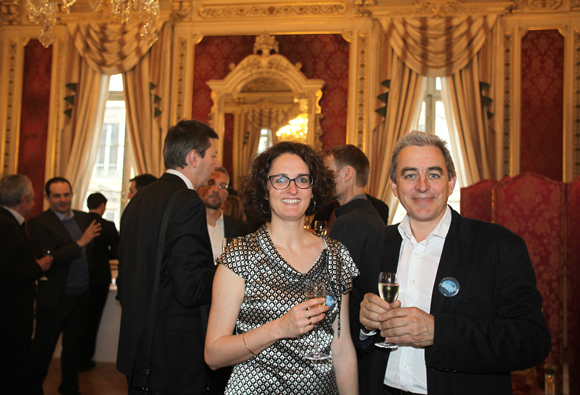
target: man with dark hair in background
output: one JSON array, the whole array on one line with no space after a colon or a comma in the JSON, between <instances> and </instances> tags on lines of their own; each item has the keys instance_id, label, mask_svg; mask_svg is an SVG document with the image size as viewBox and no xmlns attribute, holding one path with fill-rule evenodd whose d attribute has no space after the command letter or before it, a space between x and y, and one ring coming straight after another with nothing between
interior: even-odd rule
<instances>
[{"instance_id":1,"label":"man with dark hair in background","mask_svg":"<svg viewBox=\"0 0 580 395\"><path fill-rule=\"evenodd\" d=\"M330 229L329 237L339 241L346 246L355 263L360 267L360 254L363 242L368 235L382 228L385 224L377 211L364 193L364 188L367 184L370 170L370 165L367 157L359 148L353 145L343 145L335 147L324 153L324 161L326 166L334 172L336 185L334 197L338 202L340 206L335 209L335 219Z\"/></svg>"},{"instance_id":2,"label":"man with dark hair in background","mask_svg":"<svg viewBox=\"0 0 580 395\"><path fill-rule=\"evenodd\" d=\"M59 336L63 333L61 360L62 381L58 391L64 395L78 395L78 369L82 339L88 311L89 295L89 268L92 258L92 241L100 232L101 226L86 213L71 209L73 193L69 180L56 176L45 183L45 197L50 205L49 209L29 220L27 228L29 237L35 256L39 257L50 255L54 258L52 266L46 273L47 281L39 281L36 316L36 327L32 353L32 368L31 393L35 395L43 393L42 385L46 376Z\"/></svg>"},{"instance_id":3,"label":"man with dark hair in background","mask_svg":"<svg viewBox=\"0 0 580 395\"><path fill-rule=\"evenodd\" d=\"M36 291L35 280L51 267L52 257L35 258L24 231L25 220L34 206L34 192L30 179L23 175L7 175L0 179L0 316L4 322L0 326L0 384L2 393L18 395L29 393L31 361L31 349L33 328L34 302Z\"/></svg>"},{"instance_id":4,"label":"man with dark hair in background","mask_svg":"<svg viewBox=\"0 0 580 395\"><path fill-rule=\"evenodd\" d=\"M147 387L152 393L202 395L208 389L207 366L204 361L204 343L215 269L211 245L208 235L205 206L195 191L204 185L218 166L216 140L219 136L208 126L195 120L183 120L169 130L164 143L163 153L166 173L147 188L136 194L127 207L122 217L119 268L117 283L122 312L117 364L118 370L128 376L129 394L142 394L142 388ZM155 275L158 252L162 256L156 305L151 306L153 291L156 284ZM165 229L161 229L165 210L173 196L175 201L168 212L168 221ZM160 235L162 231L166 232L159 252ZM155 323L150 333L151 321Z\"/></svg>"},{"instance_id":5,"label":"man with dark hair in background","mask_svg":"<svg viewBox=\"0 0 580 395\"><path fill-rule=\"evenodd\" d=\"M138 191L152 183L158 179L155 176L150 174L142 174L136 176L130 180L129 192L126 199L132 199Z\"/></svg>"},{"instance_id":6,"label":"man with dark hair in background","mask_svg":"<svg viewBox=\"0 0 580 395\"><path fill-rule=\"evenodd\" d=\"M222 253L223 243L224 239L247 235L249 233L248 226L243 222L223 214L222 207L229 194L228 187L230 181L228 171L223 167L219 167L212 175L208 181L207 185L199 189L199 195L206 208L207 215L208 231L212 245L214 259Z\"/></svg>"},{"instance_id":7,"label":"man with dark hair in background","mask_svg":"<svg viewBox=\"0 0 580 395\"><path fill-rule=\"evenodd\" d=\"M114 223L105 219L102 217L106 209L107 199L103 194L97 192L89 195L87 199L87 205L91 218L101 225L101 234L93 239L93 264L89 267L90 281L90 297L87 323L83 340L79 365L79 371L83 371L94 367L96 362L92 359L95 352L98 330L103 310L105 306L111 281L111 271L109 261L118 257L119 234Z\"/></svg>"}]
</instances>

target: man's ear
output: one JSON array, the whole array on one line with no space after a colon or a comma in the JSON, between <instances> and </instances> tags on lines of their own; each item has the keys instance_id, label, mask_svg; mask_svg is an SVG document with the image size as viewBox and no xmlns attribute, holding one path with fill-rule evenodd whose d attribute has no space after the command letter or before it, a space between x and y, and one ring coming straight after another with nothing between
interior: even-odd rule
<instances>
[{"instance_id":1,"label":"man's ear","mask_svg":"<svg viewBox=\"0 0 580 395\"><path fill-rule=\"evenodd\" d=\"M395 182L391 181L393 180L389 178L389 183L392 191L394 195L394 196L398 198L397 190L397 186Z\"/></svg>"},{"instance_id":2,"label":"man's ear","mask_svg":"<svg viewBox=\"0 0 580 395\"><path fill-rule=\"evenodd\" d=\"M350 181L355 175L355 172L353 167L351 166L345 166L341 171L344 175L345 183Z\"/></svg>"},{"instance_id":3,"label":"man's ear","mask_svg":"<svg viewBox=\"0 0 580 395\"><path fill-rule=\"evenodd\" d=\"M192 149L187 155L187 158L190 165L194 168L196 168L198 164L197 160L199 156L199 155L196 149Z\"/></svg>"}]
</instances>

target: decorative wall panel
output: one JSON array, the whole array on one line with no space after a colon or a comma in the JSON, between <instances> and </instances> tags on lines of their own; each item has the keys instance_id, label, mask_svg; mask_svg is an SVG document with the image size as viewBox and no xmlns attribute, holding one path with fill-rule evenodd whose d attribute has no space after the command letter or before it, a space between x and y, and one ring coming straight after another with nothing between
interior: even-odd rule
<instances>
[{"instance_id":1,"label":"decorative wall panel","mask_svg":"<svg viewBox=\"0 0 580 395\"><path fill-rule=\"evenodd\" d=\"M293 64L302 63L300 71L309 79L321 79L326 82L320 102L323 118L320 123L324 134L322 138L323 148L328 149L346 142L349 54L349 44L339 34L314 34L310 35L281 35L276 37L279 43L279 53L284 56ZM193 97L192 104L192 118L208 123L212 105L211 91L206 82L211 79L223 79L230 71L229 65L238 63L253 52L255 36L206 36L195 48Z\"/></svg>"},{"instance_id":2,"label":"decorative wall panel","mask_svg":"<svg viewBox=\"0 0 580 395\"><path fill-rule=\"evenodd\" d=\"M43 206L43 191L45 176L45 163L49 116L50 91L51 81L52 47L46 48L37 40L31 40L25 48L21 118L20 141L19 148L18 173L27 175L32 181L35 192L35 206L30 216L41 213Z\"/></svg>"},{"instance_id":3,"label":"decorative wall panel","mask_svg":"<svg viewBox=\"0 0 580 395\"><path fill-rule=\"evenodd\" d=\"M563 138L564 58L564 37L556 30L536 30L528 32L523 38L521 45L521 133L520 156L520 171L538 173L555 180L561 181L563 176Z\"/></svg>"}]
</instances>

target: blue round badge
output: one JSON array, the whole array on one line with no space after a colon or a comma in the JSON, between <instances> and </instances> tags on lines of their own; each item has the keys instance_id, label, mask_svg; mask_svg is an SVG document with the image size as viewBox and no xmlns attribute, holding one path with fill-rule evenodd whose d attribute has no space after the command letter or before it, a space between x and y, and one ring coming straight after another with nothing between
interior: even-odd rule
<instances>
[{"instance_id":1,"label":"blue round badge","mask_svg":"<svg viewBox=\"0 0 580 395\"><path fill-rule=\"evenodd\" d=\"M452 277L446 277L440 282L439 286L439 290L442 295L446 297L452 297L458 294L460 287L458 280Z\"/></svg>"}]
</instances>

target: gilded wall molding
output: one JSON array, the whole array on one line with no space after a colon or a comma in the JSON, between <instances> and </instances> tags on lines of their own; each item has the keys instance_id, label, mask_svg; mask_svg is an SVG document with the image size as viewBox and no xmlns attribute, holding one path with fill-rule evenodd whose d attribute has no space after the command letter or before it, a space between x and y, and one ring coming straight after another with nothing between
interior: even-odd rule
<instances>
[{"instance_id":1,"label":"gilded wall molding","mask_svg":"<svg viewBox=\"0 0 580 395\"><path fill-rule=\"evenodd\" d=\"M187 52L189 40L187 36L185 37L180 37L178 47L178 56L177 79L176 106L176 121L181 120L185 118L184 110L185 88L185 84L186 78L185 74L187 67Z\"/></svg>"},{"instance_id":2,"label":"gilded wall molding","mask_svg":"<svg viewBox=\"0 0 580 395\"><path fill-rule=\"evenodd\" d=\"M2 143L2 174L9 174L16 171L18 132L17 118L18 114L18 106L15 99L17 80L17 65L19 48L20 44L18 39L13 39L8 42L8 64L6 100L4 111L5 116L4 123L4 140Z\"/></svg>"},{"instance_id":3,"label":"gilded wall molding","mask_svg":"<svg viewBox=\"0 0 580 395\"><path fill-rule=\"evenodd\" d=\"M356 119L356 146L362 150L364 150L366 115L367 66L368 44L368 33L359 33L358 39L357 68L357 88Z\"/></svg>"},{"instance_id":4,"label":"gilded wall molding","mask_svg":"<svg viewBox=\"0 0 580 395\"><path fill-rule=\"evenodd\" d=\"M502 162L501 171L502 177L506 176L510 176L511 162L511 139L512 135L511 130L511 114L512 110L511 106L512 84L512 66L513 44L513 35L510 33L505 33L503 37L504 83L503 124L502 139L503 143L502 148Z\"/></svg>"},{"instance_id":5,"label":"gilded wall molding","mask_svg":"<svg viewBox=\"0 0 580 395\"><path fill-rule=\"evenodd\" d=\"M571 0L570 3L570 7L571 11L580 11L580 0Z\"/></svg>"},{"instance_id":6,"label":"gilded wall molding","mask_svg":"<svg viewBox=\"0 0 580 395\"><path fill-rule=\"evenodd\" d=\"M526 0L526 4L530 9L535 10L555 10L562 6L563 2L563 0Z\"/></svg>"},{"instance_id":7,"label":"gilded wall molding","mask_svg":"<svg viewBox=\"0 0 580 395\"><path fill-rule=\"evenodd\" d=\"M21 19L21 8L14 2L10 2L2 1L0 4L0 24L9 25L14 25L19 23Z\"/></svg>"},{"instance_id":8,"label":"gilded wall molding","mask_svg":"<svg viewBox=\"0 0 580 395\"><path fill-rule=\"evenodd\" d=\"M198 10L199 16L203 19L220 19L268 17L268 18L277 17L281 18L296 17L343 16L348 10L348 4L344 1L311 1L307 2L289 2L265 4L246 4L234 5L228 4L202 5Z\"/></svg>"},{"instance_id":9,"label":"gilded wall molding","mask_svg":"<svg viewBox=\"0 0 580 395\"><path fill-rule=\"evenodd\" d=\"M575 44L574 53L574 78L575 83L574 96L574 117L573 152L573 180L580 175L580 32L575 31L574 36L574 46Z\"/></svg>"},{"instance_id":10,"label":"gilded wall molding","mask_svg":"<svg viewBox=\"0 0 580 395\"><path fill-rule=\"evenodd\" d=\"M464 15L503 14L513 12L519 12L518 3L522 0L490 1L479 1L475 2L464 0L418 0L408 4L403 4L399 3L395 5L379 5L367 6L366 9L375 17L384 16L393 18L402 17L440 17Z\"/></svg>"}]
</instances>

